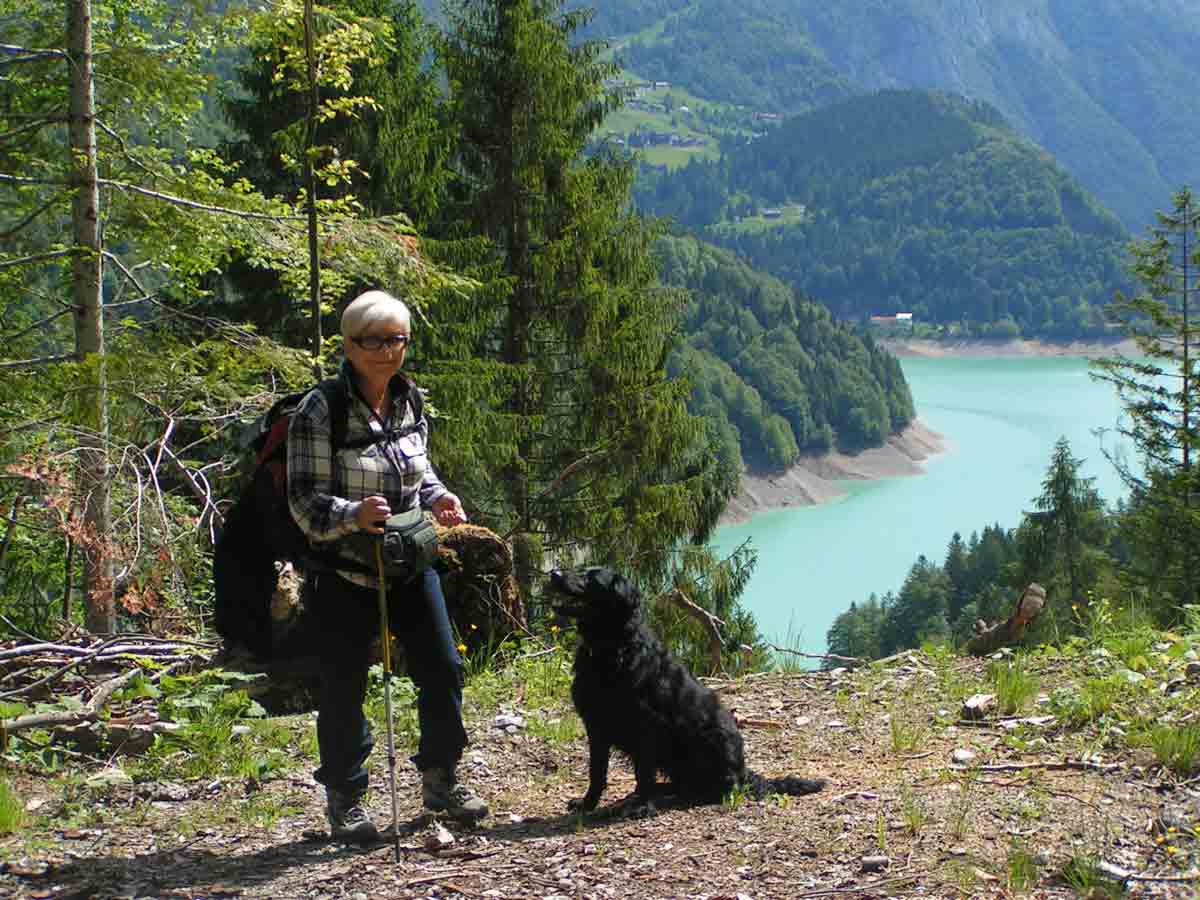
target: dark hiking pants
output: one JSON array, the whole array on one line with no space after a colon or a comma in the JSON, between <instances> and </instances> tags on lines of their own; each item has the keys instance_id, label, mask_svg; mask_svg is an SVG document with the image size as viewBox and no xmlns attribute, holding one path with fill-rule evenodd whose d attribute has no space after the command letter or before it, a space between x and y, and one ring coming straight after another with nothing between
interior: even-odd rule
<instances>
[{"instance_id":1,"label":"dark hiking pants","mask_svg":"<svg viewBox=\"0 0 1200 900\"><path fill-rule=\"evenodd\" d=\"M331 572L311 577L308 594L317 627L322 688L318 703L317 735L321 765L314 774L316 780L330 788L354 794L364 792L369 781L366 763L374 742L363 708L367 688L370 642L379 635L378 589L360 587ZM388 586L390 628L403 650L405 666L416 687L420 735L418 753L411 758L419 770L436 767L454 769L467 743L462 717L463 664L456 647L438 575L432 568L406 583L394 579Z\"/></svg>"}]
</instances>

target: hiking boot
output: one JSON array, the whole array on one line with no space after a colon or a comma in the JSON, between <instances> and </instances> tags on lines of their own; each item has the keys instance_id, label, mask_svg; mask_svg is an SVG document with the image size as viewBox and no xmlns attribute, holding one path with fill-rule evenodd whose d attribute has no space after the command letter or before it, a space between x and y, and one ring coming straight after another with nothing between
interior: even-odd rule
<instances>
[{"instance_id":1,"label":"hiking boot","mask_svg":"<svg viewBox=\"0 0 1200 900\"><path fill-rule=\"evenodd\" d=\"M451 772L442 768L433 768L422 771L422 792L423 804L427 810L447 813L454 818L466 822L478 821L488 815L488 806L468 786L458 782Z\"/></svg>"},{"instance_id":2,"label":"hiking boot","mask_svg":"<svg viewBox=\"0 0 1200 900\"><path fill-rule=\"evenodd\" d=\"M337 840L364 843L370 843L378 840L378 831L363 807L362 803L365 793L354 794L327 788L327 816L330 826L332 837Z\"/></svg>"}]
</instances>

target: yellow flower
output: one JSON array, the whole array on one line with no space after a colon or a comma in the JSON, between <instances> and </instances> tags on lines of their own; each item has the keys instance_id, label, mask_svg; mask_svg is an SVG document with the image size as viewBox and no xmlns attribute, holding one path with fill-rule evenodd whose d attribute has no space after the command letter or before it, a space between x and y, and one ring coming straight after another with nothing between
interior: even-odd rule
<instances>
[{"instance_id":1,"label":"yellow flower","mask_svg":"<svg viewBox=\"0 0 1200 900\"><path fill-rule=\"evenodd\" d=\"M1173 846L1167 846L1165 851L1169 854L1174 854L1177 852L1177 848Z\"/></svg>"},{"instance_id":2,"label":"yellow flower","mask_svg":"<svg viewBox=\"0 0 1200 900\"><path fill-rule=\"evenodd\" d=\"M457 649L460 654L466 652L467 648L463 642L457 645Z\"/></svg>"},{"instance_id":3,"label":"yellow flower","mask_svg":"<svg viewBox=\"0 0 1200 900\"><path fill-rule=\"evenodd\" d=\"M558 625L552 625L550 629L552 633L556 633L560 630Z\"/></svg>"},{"instance_id":4,"label":"yellow flower","mask_svg":"<svg viewBox=\"0 0 1200 900\"><path fill-rule=\"evenodd\" d=\"M470 626L470 630L475 631L473 630L477 630L477 625L473 623Z\"/></svg>"}]
</instances>

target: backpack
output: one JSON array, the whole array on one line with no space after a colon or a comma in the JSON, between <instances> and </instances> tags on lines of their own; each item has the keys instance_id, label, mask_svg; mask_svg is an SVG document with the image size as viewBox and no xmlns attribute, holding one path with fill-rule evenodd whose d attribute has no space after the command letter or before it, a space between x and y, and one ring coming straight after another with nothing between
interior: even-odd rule
<instances>
[{"instance_id":1,"label":"backpack","mask_svg":"<svg viewBox=\"0 0 1200 900\"><path fill-rule=\"evenodd\" d=\"M271 601L278 585L277 562L289 561L303 571L367 570L329 550L316 550L292 517L287 497L287 437L290 421L305 396L314 389L321 391L330 410L332 454L352 446L367 446L376 439L347 442L349 403L341 375L323 380L309 389L282 397L252 425L243 443L254 457L248 482L227 514L215 544L213 558L214 628L228 644L242 643L257 657L272 657ZM416 385L407 379L407 402L413 413L413 424L388 434L389 438L416 430L423 415L423 397Z\"/></svg>"}]
</instances>

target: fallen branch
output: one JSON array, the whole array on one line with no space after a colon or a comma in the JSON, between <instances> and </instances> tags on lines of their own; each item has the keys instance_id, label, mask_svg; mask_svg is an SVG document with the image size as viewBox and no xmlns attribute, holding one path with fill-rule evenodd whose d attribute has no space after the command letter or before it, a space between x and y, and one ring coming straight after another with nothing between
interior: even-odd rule
<instances>
[{"instance_id":1,"label":"fallen branch","mask_svg":"<svg viewBox=\"0 0 1200 900\"><path fill-rule=\"evenodd\" d=\"M143 671L139 668L135 668L101 684L83 710L39 713L21 717L1 723L0 734L11 734L32 728L60 725L72 725L95 720L103 706L114 693ZM175 668L184 664L177 663Z\"/></svg>"},{"instance_id":2,"label":"fallen branch","mask_svg":"<svg viewBox=\"0 0 1200 900\"><path fill-rule=\"evenodd\" d=\"M112 639L101 644L97 649L86 655L75 659L63 666L44 678L15 690L0 694L0 700L10 698L18 695L30 693L41 687L52 684L72 669L95 659L106 649L114 644L118 639Z\"/></svg>"},{"instance_id":3,"label":"fallen branch","mask_svg":"<svg viewBox=\"0 0 1200 900\"><path fill-rule=\"evenodd\" d=\"M884 887L899 884L911 883L917 881L921 876L915 874L888 878L869 883L844 887L827 888L793 895L797 899L849 893L856 894L870 894Z\"/></svg>"},{"instance_id":4,"label":"fallen branch","mask_svg":"<svg viewBox=\"0 0 1200 900\"><path fill-rule=\"evenodd\" d=\"M95 650L63 644L43 643L19 646L0 651L0 661L9 661L42 654L70 657L90 658L100 653L99 661L131 655L138 656L148 656L169 655L177 650L172 644L178 643L182 646L183 642L164 643L160 641L150 642L138 638L136 643L128 642L128 638L120 638L127 643L118 643L114 640L110 640L101 647Z\"/></svg>"},{"instance_id":5,"label":"fallen branch","mask_svg":"<svg viewBox=\"0 0 1200 900\"><path fill-rule=\"evenodd\" d=\"M1096 866L1103 874L1120 881L1162 882L1173 883L1185 883L1200 880L1200 873L1194 871L1180 875L1145 875L1137 874L1115 864L1104 861L1100 861Z\"/></svg>"},{"instance_id":6,"label":"fallen branch","mask_svg":"<svg viewBox=\"0 0 1200 900\"><path fill-rule=\"evenodd\" d=\"M737 723L739 727L744 726L769 728L772 729L779 729L784 727L784 723L774 720L769 719L747 718L738 718Z\"/></svg>"},{"instance_id":7,"label":"fallen branch","mask_svg":"<svg viewBox=\"0 0 1200 900\"><path fill-rule=\"evenodd\" d=\"M957 771L993 772L1010 772L1039 769L1044 770L1066 770L1095 771L1105 773L1121 769L1120 764L1104 764L1085 761L1077 761L1068 760L1060 762L1030 763L1011 763L973 766L969 765L952 765L948 768Z\"/></svg>"},{"instance_id":8,"label":"fallen branch","mask_svg":"<svg viewBox=\"0 0 1200 900\"><path fill-rule=\"evenodd\" d=\"M435 882L448 878L456 877L465 875L480 874L471 870L459 869L435 875L424 876L405 882L405 887L412 887Z\"/></svg>"},{"instance_id":9,"label":"fallen branch","mask_svg":"<svg viewBox=\"0 0 1200 900\"><path fill-rule=\"evenodd\" d=\"M857 657L851 657L834 654L815 654L775 645L768 644L769 649L775 652L811 659L840 662L851 668L865 664L868 660Z\"/></svg>"},{"instance_id":10,"label":"fallen branch","mask_svg":"<svg viewBox=\"0 0 1200 900\"><path fill-rule=\"evenodd\" d=\"M723 672L722 656L723 642L721 628L726 627L726 623L718 617L699 606L688 598L681 590L675 588L663 595L674 601L690 615L701 623L709 633L712 673Z\"/></svg>"}]
</instances>

